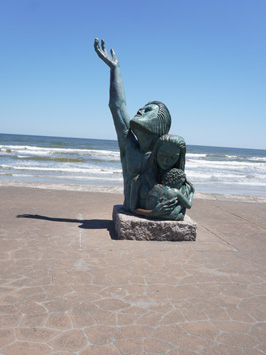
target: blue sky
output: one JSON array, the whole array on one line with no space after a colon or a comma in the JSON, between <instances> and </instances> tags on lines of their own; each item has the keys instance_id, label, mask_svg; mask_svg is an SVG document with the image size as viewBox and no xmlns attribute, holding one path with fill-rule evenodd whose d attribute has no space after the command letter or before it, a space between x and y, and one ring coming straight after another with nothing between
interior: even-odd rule
<instances>
[{"instance_id":1,"label":"blue sky","mask_svg":"<svg viewBox=\"0 0 266 355\"><path fill-rule=\"evenodd\" d=\"M151 100L162 100L168 107L172 116L171 133L183 136L188 144L266 149L266 0L139 0L0 0L0 133L7 133L112 139L117 139L108 105L109 95L109 69L94 53L93 42L95 37L104 38L108 50L113 46L119 59L126 93L129 114L133 117L139 107Z\"/></svg>"}]
</instances>

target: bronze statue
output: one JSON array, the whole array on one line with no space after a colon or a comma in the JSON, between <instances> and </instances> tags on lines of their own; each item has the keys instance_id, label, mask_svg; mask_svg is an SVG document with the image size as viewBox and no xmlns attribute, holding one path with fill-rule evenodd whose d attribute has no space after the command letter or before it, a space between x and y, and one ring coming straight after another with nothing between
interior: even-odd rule
<instances>
[{"instance_id":1,"label":"bronze statue","mask_svg":"<svg viewBox=\"0 0 266 355\"><path fill-rule=\"evenodd\" d=\"M130 211L135 214L140 214L149 218L180 219L184 216L186 208L190 208L193 200L194 189L190 183L187 183L184 194L180 189L162 185L160 193L157 185L162 184L162 175L175 167L184 171L185 163L185 154L186 150L183 138L175 136L168 135L171 124L171 116L166 106L161 101L151 101L137 111L137 113L131 120L127 111L125 93L120 70L120 65L113 49L111 49L111 55L107 54L104 39L99 46L99 40L95 39L94 47L97 54L110 68L110 96L109 105L112 115L117 135L120 152L124 183L124 203L123 207L126 211ZM147 202L156 199L154 192L157 188L158 196L156 204ZM169 198L165 199L162 195L165 190ZM147 206L154 206L150 209L146 209Z\"/></svg>"}]
</instances>

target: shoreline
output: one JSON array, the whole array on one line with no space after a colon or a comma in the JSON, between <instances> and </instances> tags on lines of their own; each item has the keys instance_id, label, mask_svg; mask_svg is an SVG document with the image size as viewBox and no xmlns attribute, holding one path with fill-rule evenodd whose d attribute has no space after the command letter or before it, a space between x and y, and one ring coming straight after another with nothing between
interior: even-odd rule
<instances>
[{"instance_id":1,"label":"shoreline","mask_svg":"<svg viewBox=\"0 0 266 355\"><path fill-rule=\"evenodd\" d=\"M42 189L64 191L73 191L102 193L119 194L123 194L123 187L118 186L114 186L106 187L108 186L85 185L77 185L57 183L39 182L11 181L13 180L0 180L0 187L17 187L38 189ZM256 195L240 194L232 194L210 193L202 193L195 191L194 199L208 200L217 201L231 201L261 203L266 203L266 196Z\"/></svg>"}]
</instances>

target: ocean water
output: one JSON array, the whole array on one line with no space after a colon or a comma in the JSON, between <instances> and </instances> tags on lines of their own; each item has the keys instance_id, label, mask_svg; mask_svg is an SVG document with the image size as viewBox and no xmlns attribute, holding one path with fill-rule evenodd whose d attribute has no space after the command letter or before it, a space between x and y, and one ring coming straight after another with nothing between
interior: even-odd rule
<instances>
[{"instance_id":1,"label":"ocean water","mask_svg":"<svg viewBox=\"0 0 266 355\"><path fill-rule=\"evenodd\" d=\"M20 135L0 134L0 180L6 180L32 182L44 182L83 185L93 185L108 187L123 187L122 172L117 141L110 140L88 139ZM197 192L207 193L266 195L266 150L261 150L215 147L187 145L186 171L187 177L194 185Z\"/></svg>"}]
</instances>

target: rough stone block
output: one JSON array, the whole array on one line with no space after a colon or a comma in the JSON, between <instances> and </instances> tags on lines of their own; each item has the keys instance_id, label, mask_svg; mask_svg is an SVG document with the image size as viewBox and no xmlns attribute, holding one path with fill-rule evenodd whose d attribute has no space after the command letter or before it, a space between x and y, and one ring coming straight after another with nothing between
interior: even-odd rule
<instances>
[{"instance_id":1,"label":"rough stone block","mask_svg":"<svg viewBox=\"0 0 266 355\"><path fill-rule=\"evenodd\" d=\"M115 229L119 239L140 240L148 241L146 240L161 241L196 241L196 233L197 225L190 217L186 215L184 221L151 220L136 216L124 211L122 205L115 205L113 208L113 221L115 225Z\"/></svg>"}]
</instances>

